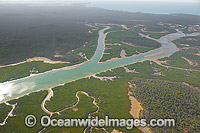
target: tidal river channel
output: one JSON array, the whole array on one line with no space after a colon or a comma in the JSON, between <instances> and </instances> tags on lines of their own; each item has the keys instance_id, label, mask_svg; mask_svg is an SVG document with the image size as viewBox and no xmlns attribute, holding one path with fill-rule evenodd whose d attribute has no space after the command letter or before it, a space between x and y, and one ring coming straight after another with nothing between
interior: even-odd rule
<instances>
[{"instance_id":1,"label":"tidal river channel","mask_svg":"<svg viewBox=\"0 0 200 133\"><path fill-rule=\"evenodd\" d=\"M88 61L77 65L54 70L39 74L35 74L34 76L31 76L20 79L15 80L2 83L0 83L0 102L8 101L15 98L34 92L38 90L51 88L59 85L63 84L80 79L85 77L90 76L96 73L102 72L106 70L130 64L141 61L147 60L151 60L156 57L157 58L165 57L170 55L176 52L177 48L175 44L171 41L178 39L178 38L186 36L186 35L181 32L174 33L164 36L157 40L163 45L159 48L145 53L143 53L129 57L111 61L103 63L99 63L100 60L103 55L104 50L105 46L105 40L107 33L103 32L111 27L107 26L105 28L99 31L98 45L95 53L92 58ZM194 36L197 34L191 34L187 36ZM159 53L160 54L155 54L155 53Z\"/></svg>"}]
</instances>

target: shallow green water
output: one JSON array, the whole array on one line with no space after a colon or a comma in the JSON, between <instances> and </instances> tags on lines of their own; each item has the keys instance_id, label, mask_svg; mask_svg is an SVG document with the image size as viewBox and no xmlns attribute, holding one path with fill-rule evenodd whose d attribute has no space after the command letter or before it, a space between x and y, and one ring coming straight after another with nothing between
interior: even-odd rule
<instances>
[{"instance_id":1,"label":"shallow green water","mask_svg":"<svg viewBox=\"0 0 200 133\"><path fill-rule=\"evenodd\" d=\"M98 63L101 58L103 53L104 47L105 36L104 31L110 27L107 27L102 30L99 31L98 46L96 51L94 55L91 60L77 67L72 69L64 70L60 69L29 77L12 81L3 83L0 84L0 101L4 101L9 99L9 100L38 90L45 89L57 86L60 84L62 84L70 82L74 80L77 80L90 75L110 69L140 61L146 60L150 60L155 57L161 57L170 55L176 51L176 46L172 43L169 41L170 35L168 36L162 37L160 40L163 44L160 48L146 53L126 58L113 61L105 63L102 64ZM169 50L159 55L148 57L144 57L144 56L159 52L166 48L170 49ZM171 37L175 38L180 36L184 36L179 33L174 33Z\"/></svg>"}]
</instances>

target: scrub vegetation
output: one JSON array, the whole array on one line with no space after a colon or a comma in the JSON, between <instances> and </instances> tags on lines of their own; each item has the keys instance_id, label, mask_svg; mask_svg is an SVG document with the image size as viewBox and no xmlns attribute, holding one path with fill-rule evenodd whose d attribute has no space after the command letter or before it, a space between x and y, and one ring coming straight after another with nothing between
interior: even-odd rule
<instances>
[{"instance_id":1,"label":"scrub vegetation","mask_svg":"<svg viewBox=\"0 0 200 133\"><path fill-rule=\"evenodd\" d=\"M0 82L4 82L13 80L25 77L30 76L30 74L36 74L40 73L54 69L61 68L67 66L71 65L69 64L71 63L65 63L53 64L45 63L41 61L34 61L32 62L28 62L17 65L5 67L0 68Z\"/></svg>"},{"instance_id":2,"label":"scrub vegetation","mask_svg":"<svg viewBox=\"0 0 200 133\"><path fill-rule=\"evenodd\" d=\"M141 117L147 119L148 122L151 119L175 119L176 125L175 123L175 127L161 127L163 128L155 127L151 129L156 132L185 132L183 131L192 132L196 132L200 131L199 122L200 124L199 114L200 104L200 92L180 83L169 81L162 80L148 79L140 79L134 78L132 81L133 84L136 84L136 87L132 88L136 98L141 102L144 109L141 113Z\"/></svg>"},{"instance_id":3,"label":"scrub vegetation","mask_svg":"<svg viewBox=\"0 0 200 133\"><path fill-rule=\"evenodd\" d=\"M143 53L153 49L157 48L161 46L162 45L157 42L140 36L139 34L141 31L141 27L125 30L115 30L118 28L116 28L117 26L113 27L115 28L111 27L112 28L108 31L113 31L108 34L106 38L106 44L104 54L101 60L99 61L103 62L112 58L121 58L120 54L121 52L121 50L125 50L126 55L124 56L128 57L131 56L135 54Z\"/></svg>"},{"instance_id":4,"label":"scrub vegetation","mask_svg":"<svg viewBox=\"0 0 200 133\"><path fill-rule=\"evenodd\" d=\"M145 118L148 120L152 118L172 118L176 120L176 127L172 128L152 128L152 130L160 132L164 131L175 132L180 132L185 131L194 132L199 131L198 126L199 121L198 117L199 103L200 98L199 95L199 90L189 87L181 82L186 82L194 86L200 86L197 76L200 75L199 72L193 71L187 78L184 74L188 71L176 69L168 69L151 61L145 61L126 66L124 66L131 70L135 70L135 72L127 73L123 67L118 68L98 74L97 76L115 76L119 77L112 81L110 80L102 81L93 77L81 79L52 89L54 94L50 101L46 102L45 106L49 111L56 112L71 106L76 103L77 99L75 95L77 91L83 91L94 97L99 109L96 113L97 107L92 103L93 99L81 93L79 95L80 101L77 106L60 112L60 115L54 114L51 118L87 118L89 113L93 116L103 117L108 114L110 118L133 118L129 113L130 107L130 102L128 96L128 82L136 85L136 87L131 90L138 101L142 103L144 110L140 113L140 117ZM20 127L23 130L29 131L25 126L20 124L26 113L27 114L35 114L39 119L40 116L45 114L40 107L41 102L47 94L46 91L42 91L8 102L11 104L18 103L13 114L17 115L8 119L9 124L7 124L0 129L3 131L14 131L16 127ZM59 131L81 132L85 128L58 128L48 127L42 132ZM37 131L41 129L39 125L31 129L31 131ZM120 131L131 131L124 128L116 128ZM134 128L131 132L140 132L138 129ZM164 75L154 75L155 72L160 72ZM104 128L108 131L112 131L114 128ZM19 125L13 123L18 120ZM34 110L38 111L36 114ZM26 108L30 106L32 108Z\"/></svg>"},{"instance_id":5,"label":"scrub vegetation","mask_svg":"<svg viewBox=\"0 0 200 133\"><path fill-rule=\"evenodd\" d=\"M1 19L0 28L0 65L17 63L33 57L46 57L54 60L67 61L71 63L50 64L39 61L28 62L12 66L4 67L0 67L0 82L4 82L29 76L31 74L36 74L51 70L84 62L86 60L78 55L81 51L89 60L93 55L97 47L98 31L103 27L95 25L95 23L126 25L128 29L118 26L113 26L105 32L110 32L106 39L106 44L122 44L120 45L106 45L105 53L101 61L105 61L114 57L120 57L121 49L125 50L127 57L136 54L157 48L162 45L155 41L142 37L138 33L145 34L157 39L166 34L173 32L176 27L162 26L157 24L161 22L172 26L178 24L184 26L199 24L200 20L200 16L179 14L160 15L156 14L133 13L107 10L87 7L80 4L75 4L70 6L48 6L40 7L13 5L0 5L1 9L0 15ZM104 77L117 76L112 80L101 80L93 77L77 80L58 87L52 88L53 96L50 101L46 101L45 106L49 111L57 111L64 110L57 114L53 114L50 118L87 118L89 114L96 116L103 117L107 115L111 118L132 118L129 112L131 107L128 92L130 88L128 82L137 85L132 88L133 95L141 104L144 109L139 116L148 120L152 118L172 118L176 120L176 127L172 128L151 128L156 132L200 132L200 120L199 116L200 108L200 94L199 48L199 36L197 37L187 37L174 41L179 46L180 50L172 56L155 61L143 61L96 74L96 76ZM48 114L43 111L41 107L42 102L48 94L46 90L42 90L7 102L11 104L17 104L11 116L7 119L7 123L0 127L0 132L84 132L84 127L72 127L68 128L64 127L48 127L44 129L39 122L40 117ZM30 114L37 116L38 124L32 128L25 127L24 118ZM2 103L0 106L0 120L2 123L12 107ZM77 106L69 109L65 109L77 103L77 99L75 95L77 91L84 91L90 96L94 97L99 109L94 105L93 98L89 97L82 93L78 94L80 100ZM124 132L142 132L136 128L129 130L123 128L109 127L104 129L110 132L114 129ZM93 129L92 132L103 132L102 129ZM147 28L148 33L140 31L143 27ZM160 65L155 62L165 61ZM192 65L190 61L198 63ZM169 33L160 33L165 30ZM90 132L88 127L87 132ZM189 46L183 46L188 44ZM86 25L91 24L91 26Z\"/></svg>"}]
</instances>

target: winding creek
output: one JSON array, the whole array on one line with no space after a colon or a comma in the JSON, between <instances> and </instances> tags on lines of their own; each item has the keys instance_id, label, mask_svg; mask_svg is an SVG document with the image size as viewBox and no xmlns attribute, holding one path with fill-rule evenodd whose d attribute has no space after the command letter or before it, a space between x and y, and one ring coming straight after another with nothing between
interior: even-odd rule
<instances>
[{"instance_id":1,"label":"winding creek","mask_svg":"<svg viewBox=\"0 0 200 133\"><path fill-rule=\"evenodd\" d=\"M107 26L105 28L99 31L98 45L95 53L93 57L89 61L82 63L78 65L57 69L40 74L38 74L24 78L7 82L1 83L0 84L0 99L1 103L7 101L11 100L36 91L44 89L47 89L60 85L73 81L89 76L93 75L100 72L110 69L126 65L141 61L147 60L151 60L155 58L159 58L169 56L175 52L176 52L177 48L175 44L172 41L185 36L195 36L200 34L200 33L195 33L186 35L179 31L176 33L169 34L160 38L160 39L156 40L162 44L160 48L152 50L148 52L121 59L111 61L103 63L99 63L100 60L103 55L104 50L105 46L105 40L107 33L103 32L111 27Z\"/></svg>"}]
</instances>

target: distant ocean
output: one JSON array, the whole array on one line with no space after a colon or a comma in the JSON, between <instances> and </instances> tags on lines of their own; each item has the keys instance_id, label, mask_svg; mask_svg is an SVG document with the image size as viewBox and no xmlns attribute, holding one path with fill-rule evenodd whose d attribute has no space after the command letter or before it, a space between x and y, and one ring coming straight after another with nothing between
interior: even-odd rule
<instances>
[{"instance_id":1,"label":"distant ocean","mask_svg":"<svg viewBox=\"0 0 200 133\"><path fill-rule=\"evenodd\" d=\"M178 2L180 3L174 2L129 2L131 1L125 2L127 1L121 2L109 2L106 1L102 2L92 2L86 6L91 7L96 7L108 9L112 10L116 10L132 12L152 13L155 14L172 14L177 13L188 14L199 15L200 17L200 2L190 2Z\"/></svg>"}]
</instances>

